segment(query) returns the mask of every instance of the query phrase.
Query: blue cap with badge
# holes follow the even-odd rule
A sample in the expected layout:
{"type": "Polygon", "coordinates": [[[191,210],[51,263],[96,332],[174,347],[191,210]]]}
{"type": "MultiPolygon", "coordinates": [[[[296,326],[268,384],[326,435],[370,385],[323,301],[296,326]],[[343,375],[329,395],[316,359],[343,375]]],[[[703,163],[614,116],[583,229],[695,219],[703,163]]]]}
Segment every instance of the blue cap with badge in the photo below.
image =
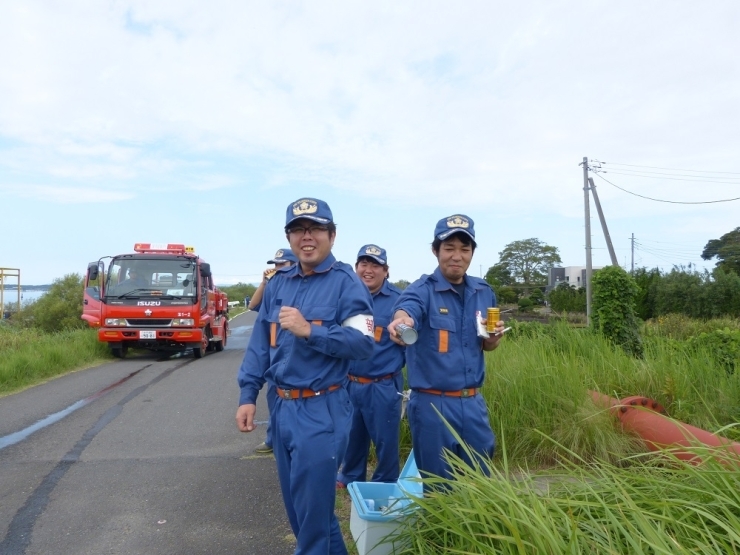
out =
{"type": "Polygon", "coordinates": [[[362,258],[367,257],[372,259],[378,263],[384,266],[387,264],[387,257],[386,250],[376,245],[372,244],[369,244],[362,247],[361,248],[358,253],[357,258],[358,262],[362,258]]]}
{"type": "Polygon", "coordinates": [[[292,203],[287,207],[286,216],[286,228],[296,220],[305,218],[321,224],[328,224],[333,222],[333,218],[331,210],[326,202],[319,199],[311,198],[302,198],[292,203]]]}
{"type": "Polygon", "coordinates": [[[472,219],[464,215],[459,214],[440,219],[435,227],[435,238],[444,241],[452,235],[456,233],[465,233],[475,242],[475,238],[474,223],[472,219]]]}
{"type": "Polygon", "coordinates": [[[287,263],[285,262],[293,263],[297,263],[298,261],[297,257],[293,254],[292,250],[288,249],[280,249],[276,251],[273,259],[267,261],[268,265],[269,264],[287,263]]]}

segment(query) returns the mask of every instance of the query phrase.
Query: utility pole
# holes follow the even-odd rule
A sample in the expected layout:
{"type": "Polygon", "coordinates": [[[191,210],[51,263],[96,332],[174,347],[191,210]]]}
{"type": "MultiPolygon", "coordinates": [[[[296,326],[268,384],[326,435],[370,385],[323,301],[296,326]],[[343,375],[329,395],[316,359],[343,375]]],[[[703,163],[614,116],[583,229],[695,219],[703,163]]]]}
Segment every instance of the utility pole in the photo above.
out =
{"type": "Polygon", "coordinates": [[[585,222],[585,231],[586,267],[586,286],[587,308],[587,326],[591,325],[592,303],[591,276],[592,272],[590,215],[589,194],[588,158],[584,157],[582,162],[583,168],[583,179],[585,222]]]}
{"type": "Polygon", "coordinates": [[[594,199],[601,223],[602,229],[604,234],[611,260],[613,266],[619,266],[607,226],[603,212],[596,190],[594,182],[592,178],[588,178],[588,180],[594,199]]]}
{"type": "Polygon", "coordinates": [[[631,275],[634,275],[634,246],[635,242],[634,233],[632,233],[631,236],[631,275]]]}

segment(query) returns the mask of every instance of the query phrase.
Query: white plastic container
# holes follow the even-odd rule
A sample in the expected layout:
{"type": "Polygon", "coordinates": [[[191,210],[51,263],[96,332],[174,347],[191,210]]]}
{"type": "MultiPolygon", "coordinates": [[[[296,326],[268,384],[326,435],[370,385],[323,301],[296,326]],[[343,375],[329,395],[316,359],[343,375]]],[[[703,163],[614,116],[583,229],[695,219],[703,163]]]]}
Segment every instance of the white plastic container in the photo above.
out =
{"type": "Polygon", "coordinates": [[[398,528],[401,518],[406,518],[408,514],[404,509],[413,503],[412,497],[421,497],[423,493],[422,483],[418,481],[419,473],[412,450],[396,483],[362,482],[353,482],[347,485],[352,500],[350,524],[350,530],[355,541],[359,555],[390,555],[394,548],[392,543],[379,544],[381,540],[398,528]]]}

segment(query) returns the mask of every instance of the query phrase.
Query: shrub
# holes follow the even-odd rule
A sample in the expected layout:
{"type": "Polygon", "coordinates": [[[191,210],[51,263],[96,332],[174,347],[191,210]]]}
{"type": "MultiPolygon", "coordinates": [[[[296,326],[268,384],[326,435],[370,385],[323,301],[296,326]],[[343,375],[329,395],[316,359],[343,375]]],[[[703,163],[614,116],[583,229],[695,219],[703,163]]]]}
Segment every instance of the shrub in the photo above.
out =
{"type": "Polygon", "coordinates": [[[518,307],[521,312],[527,312],[531,311],[533,306],[534,306],[534,302],[528,297],[521,297],[518,302],[518,307]]]}
{"type": "Polygon", "coordinates": [[[740,363],[740,330],[726,328],[708,332],[704,332],[689,339],[688,344],[692,347],[710,357],[718,364],[724,368],[728,373],[734,373],[740,363]]]}
{"type": "Polygon", "coordinates": [[[22,307],[21,311],[13,315],[12,321],[22,327],[34,327],[46,332],[56,332],[65,330],[80,329],[88,326],[81,318],[82,312],[83,283],[82,278],[79,274],[67,274],[63,278],[55,280],[47,293],[34,302],[22,307]]]}
{"type": "Polygon", "coordinates": [[[621,268],[617,266],[608,266],[594,273],[592,281],[593,291],[592,321],[594,328],[615,344],[623,348],[628,353],[642,358],[643,349],[639,331],[639,324],[635,314],[635,301],[638,291],[638,287],[632,278],[621,268]]]}

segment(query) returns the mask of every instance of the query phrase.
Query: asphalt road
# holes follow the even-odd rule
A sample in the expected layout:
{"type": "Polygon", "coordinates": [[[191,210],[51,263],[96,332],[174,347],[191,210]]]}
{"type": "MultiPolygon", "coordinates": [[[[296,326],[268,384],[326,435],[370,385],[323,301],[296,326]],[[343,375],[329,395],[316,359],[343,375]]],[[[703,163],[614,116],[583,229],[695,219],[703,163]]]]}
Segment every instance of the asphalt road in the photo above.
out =
{"type": "MultiPolygon", "coordinates": [[[[256,315],[249,313],[233,318],[227,350],[196,360],[189,355],[166,359],[150,353],[79,371],[0,400],[0,555],[203,554],[228,554],[289,555],[296,547],[284,512],[273,456],[254,456],[254,448],[264,440],[264,426],[249,434],[238,433],[234,418],[238,397],[236,375],[256,315]]],[[[263,394],[258,402],[257,421],[268,420],[263,394]]]]}

